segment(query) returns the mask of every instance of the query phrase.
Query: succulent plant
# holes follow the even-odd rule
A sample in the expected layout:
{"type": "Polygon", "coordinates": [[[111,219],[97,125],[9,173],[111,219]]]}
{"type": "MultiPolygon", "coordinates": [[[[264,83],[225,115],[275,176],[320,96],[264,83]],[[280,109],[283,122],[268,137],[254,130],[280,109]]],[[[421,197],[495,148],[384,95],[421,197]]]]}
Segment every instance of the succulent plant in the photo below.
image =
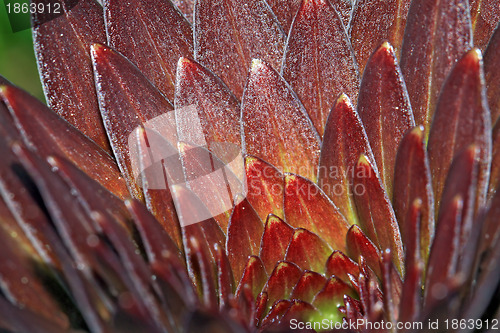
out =
{"type": "Polygon", "coordinates": [[[236,332],[306,330],[338,330],[359,332],[454,331],[492,331],[500,325],[500,126],[500,0],[469,0],[280,0],[103,0],[63,0],[64,15],[54,17],[47,13],[33,14],[33,42],[48,106],[0,77],[0,329],[15,332],[236,332]]]}

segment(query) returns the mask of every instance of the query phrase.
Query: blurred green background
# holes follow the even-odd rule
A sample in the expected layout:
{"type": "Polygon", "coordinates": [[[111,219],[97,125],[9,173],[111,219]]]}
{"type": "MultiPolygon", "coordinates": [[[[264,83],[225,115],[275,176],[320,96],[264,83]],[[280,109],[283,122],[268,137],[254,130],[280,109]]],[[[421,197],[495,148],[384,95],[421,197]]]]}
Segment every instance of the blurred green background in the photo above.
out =
{"type": "Polygon", "coordinates": [[[32,41],[31,30],[27,29],[13,34],[4,4],[4,1],[0,1],[0,74],[16,85],[28,91],[35,96],[45,102],[35,60],[32,41]]]}

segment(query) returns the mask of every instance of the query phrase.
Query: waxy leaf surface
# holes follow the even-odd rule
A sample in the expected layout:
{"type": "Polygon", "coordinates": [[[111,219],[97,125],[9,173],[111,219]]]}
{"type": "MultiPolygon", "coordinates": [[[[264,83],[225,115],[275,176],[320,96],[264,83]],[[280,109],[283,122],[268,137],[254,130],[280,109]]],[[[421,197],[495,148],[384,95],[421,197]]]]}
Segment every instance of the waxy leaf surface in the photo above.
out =
{"type": "Polygon", "coordinates": [[[223,160],[230,152],[222,150],[220,144],[231,143],[239,147],[241,142],[240,125],[240,106],[238,101],[221,80],[201,65],[187,58],[181,58],[178,63],[176,81],[175,99],[174,101],[177,127],[179,140],[208,147],[219,159],[223,160]]]}
{"type": "MultiPolygon", "coordinates": [[[[107,151],[111,151],[100,114],[94,84],[89,49],[93,43],[106,43],[106,37],[102,7],[92,0],[81,0],[74,6],[75,1],[65,0],[61,2],[64,14],[57,18],[48,20],[47,15],[37,11],[33,18],[34,22],[33,36],[37,60],[46,99],[49,107],[107,151]]],[[[34,3],[43,3],[41,0],[34,3]]]]}
{"type": "Polygon", "coordinates": [[[389,43],[384,42],[371,57],[365,69],[361,85],[358,103],[358,112],[366,131],[382,181],[389,197],[392,199],[394,170],[397,150],[401,140],[407,130],[414,126],[414,121],[409,99],[401,73],[398,66],[394,50],[389,43]]]}
{"type": "Polygon", "coordinates": [[[485,80],[487,91],[487,96],[491,114],[491,120],[492,126],[496,123],[500,115],[500,69],[498,65],[500,61],[500,28],[497,28],[488,45],[484,54],[484,66],[485,80]]]}
{"type": "Polygon", "coordinates": [[[179,58],[192,56],[193,50],[192,30],[189,23],[170,1],[136,0],[124,2],[119,0],[106,0],[104,8],[108,45],[120,52],[138,67],[141,72],[168,98],[172,101],[174,93],[176,69],[179,58]]]}
{"type": "Polygon", "coordinates": [[[318,175],[318,185],[325,192],[338,208],[350,224],[356,223],[358,219],[354,202],[353,191],[354,191],[353,180],[355,167],[360,155],[364,154],[374,161],[373,155],[362,123],[356,111],[347,96],[343,94],[338,98],[328,118],[322,145],[321,150],[320,163],[318,175]]]}
{"type": "Polygon", "coordinates": [[[348,250],[347,252],[353,260],[358,261],[363,258],[378,277],[381,277],[380,263],[380,252],[377,248],[375,244],[366,236],[358,225],[353,225],[349,230],[346,239],[348,250]]]}
{"type": "Polygon", "coordinates": [[[470,16],[468,12],[468,0],[424,0],[420,1],[412,1],[408,14],[401,56],[401,69],[405,79],[415,119],[416,125],[423,125],[428,133],[442,85],[454,64],[462,55],[472,47],[472,38],[470,16]]]}
{"type": "Polygon", "coordinates": [[[482,57],[479,49],[473,49],[464,55],[453,69],[444,85],[437,107],[429,137],[428,148],[429,158],[435,196],[436,208],[439,208],[445,180],[453,158],[470,144],[475,144],[479,150],[479,165],[475,208],[476,212],[485,202],[489,176],[491,157],[491,133],[490,114],[487,102],[482,67],[482,57]]]}
{"type": "Polygon", "coordinates": [[[286,36],[268,4],[263,0],[250,0],[246,1],[232,0],[200,0],[195,3],[194,26],[195,59],[211,70],[224,81],[235,94],[237,98],[241,98],[249,67],[253,58],[258,58],[268,62],[275,70],[279,68],[286,40],[286,36]]]}
{"type": "Polygon", "coordinates": [[[367,235],[378,247],[382,251],[389,248],[393,254],[393,259],[396,266],[401,273],[403,269],[403,251],[401,237],[399,227],[390,201],[383,189],[380,181],[370,162],[362,155],[357,165],[354,181],[355,186],[358,186],[364,190],[359,193],[355,193],[355,200],[360,219],[360,224],[367,235]]]}
{"type": "Polygon", "coordinates": [[[345,283],[349,283],[349,279],[348,274],[355,276],[359,275],[359,269],[358,264],[353,261],[343,253],[339,251],[335,250],[330,256],[327,261],[326,266],[326,275],[329,276],[334,275],[345,283]]]}
{"type": "Polygon", "coordinates": [[[240,280],[236,294],[238,296],[242,291],[245,284],[249,286],[253,296],[255,300],[258,294],[260,293],[266,282],[268,278],[267,274],[262,261],[259,257],[255,256],[250,256],[246,264],[241,280],[240,280]]]}
{"type": "Polygon", "coordinates": [[[412,227],[407,219],[410,211],[415,200],[421,199],[419,234],[420,239],[419,244],[423,258],[427,258],[434,232],[434,200],[429,163],[425,143],[425,135],[423,126],[418,126],[408,132],[402,140],[397,154],[395,167],[394,186],[393,205],[395,214],[400,228],[403,244],[406,244],[410,240],[408,235],[413,233],[412,227]]]}
{"type": "Polygon", "coordinates": [[[283,299],[288,297],[302,275],[302,270],[298,266],[293,263],[284,261],[278,263],[270,275],[268,280],[264,288],[268,295],[268,304],[273,304],[277,300],[283,299]]]}
{"type": "Polygon", "coordinates": [[[486,46],[493,32],[497,26],[500,20],[500,1],[496,0],[470,0],[471,24],[472,24],[474,45],[475,46],[483,50],[486,46]]]}
{"type": "Polygon", "coordinates": [[[400,54],[406,22],[408,12],[411,0],[378,0],[374,1],[364,0],[360,0],[355,4],[350,25],[350,37],[358,65],[360,69],[360,73],[363,73],[366,64],[370,56],[382,42],[387,41],[394,47],[396,55],[400,54]]]}
{"type": "Polygon", "coordinates": [[[319,159],[320,139],[304,108],[284,79],[269,65],[259,60],[253,60],[242,104],[242,123],[246,153],[259,157],[273,165],[283,172],[293,172],[315,181],[319,159]]]}
{"type": "Polygon", "coordinates": [[[152,119],[172,110],[172,106],[164,97],[132,63],[118,53],[107,47],[96,44],[91,49],[97,90],[101,112],[111,145],[119,166],[127,182],[128,187],[135,197],[141,199],[143,194],[136,181],[132,167],[131,154],[129,143],[129,137],[137,127],[152,119]]]}
{"type": "Polygon", "coordinates": [[[285,79],[292,87],[302,102],[319,134],[323,135],[328,115],[338,95],[344,93],[356,100],[359,88],[359,77],[355,59],[341,19],[327,0],[305,0],[302,4],[291,29],[286,48],[282,70],[282,74],[285,79]]]}

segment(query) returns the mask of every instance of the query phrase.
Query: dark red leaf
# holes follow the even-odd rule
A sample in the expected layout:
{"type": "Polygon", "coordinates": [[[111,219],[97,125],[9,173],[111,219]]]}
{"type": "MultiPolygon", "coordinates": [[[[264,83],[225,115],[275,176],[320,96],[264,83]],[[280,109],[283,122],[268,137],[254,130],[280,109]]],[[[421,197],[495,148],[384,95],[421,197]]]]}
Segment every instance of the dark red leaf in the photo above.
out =
{"type": "Polygon", "coordinates": [[[453,69],[445,83],[438,103],[429,137],[428,148],[431,172],[433,180],[433,187],[435,195],[436,213],[440,205],[445,180],[453,160],[456,155],[470,144],[475,144],[479,150],[479,166],[474,214],[485,204],[491,159],[491,129],[489,109],[487,104],[482,66],[482,59],[481,52],[477,49],[473,49],[464,55],[453,69]]]}
{"type": "Polygon", "coordinates": [[[43,156],[56,155],[63,156],[72,162],[88,175],[120,198],[125,198],[131,196],[114,160],[96,144],[83,135],[40,102],[23,91],[11,86],[2,86],[0,90],[0,96],[7,105],[23,138],[31,148],[36,149],[37,153],[43,156]]]}
{"type": "Polygon", "coordinates": [[[443,1],[431,0],[424,0],[420,1],[412,1],[408,14],[401,56],[401,67],[406,83],[415,119],[417,125],[424,125],[425,133],[428,133],[442,85],[455,62],[467,51],[472,47],[472,40],[470,16],[468,12],[468,0],[447,0],[443,1]]]}
{"type": "Polygon", "coordinates": [[[292,292],[289,299],[299,299],[306,302],[311,302],[316,294],[324,287],[326,282],[326,278],[322,275],[318,273],[309,271],[305,271],[297,283],[292,292]]]}
{"type": "Polygon", "coordinates": [[[496,123],[499,118],[500,114],[500,69],[497,65],[500,61],[500,28],[497,27],[484,53],[484,66],[485,80],[487,91],[488,102],[491,112],[491,120],[492,126],[496,123]]]}
{"type": "Polygon", "coordinates": [[[421,249],[420,251],[421,238],[420,234],[421,226],[420,227],[422,212],[422,200],[416,198],[408,209],[408,215],[405,221],[407,225],[408,232],[406,237],[405,246],[405,276],[402,288],[398,321],[403,322],[410,322],[415,321],[419,318],[422,305],[422,299],[421,295],[422,285],[422,276],[424,269],[424,263],[421,259],[421,249]]]}
{"type": "MultiPolygon", "coordinates": [[[[151,129],[146,129],[141,127],[136,129],[129,139],[129,144],[137,150],[132,150],[139,170],[142,170],[138,179],[142,187],[147,208],[148,208],[175,242],[179,248],[182,248],[182,239],[180,227],[180,223],[170,188],[172,184],[185,182],[180,157],[176,148],[157,132],[151,129]]],[[[170,113],[172,119],[166,118],[167,122],[171,120],[170,129],[175,132],[173,121],[174,114],[170,113]]]]}
{"type": "Polygon", "coordinates": [[[193,52],[193,42],[191,26],[183,16],[170,1],[155,2],[151,0],[136,0],[124,2],[117,0],[108,0],[104,3],[107,39],[110,46],[120,52],[138,67],[141,72],[169,99],[173,99],[177,63],[180,57],[190,57],[193,52]]]}
{"type": "Polygon", "coordinates": [[[276,301],[288,297],[300,278],[303,272],[298,266],[292,263],[287,262],[283,261],[278,263],[271,274],[263,290],[268,293],[268,304],[272,304],[276,301]]]}
{"type": "Polygon", "coordinates": [[[336,207],[317,185],[306,179],[296,175],[290,174],[285,175],[285,197],[284,201],[286,221],[293,227],[306,229],[321,236],[332,248],[345,251],[345,236],[349,227],[345,219],[336,207]]]}
{"type": "Polygon", "coordinates": [[[127,208],[133,219],[135,225],[141,237],[144,248],[150,264],[156,263],[166,265],[172,261],[175,261],[180,264],[182,259],[182,253],[167,233],[141,203],[136,200],[130,200],[125,202],[127,208]]]}
{"type": "Polygon", "coordinates": [[[244,2],[235,0],[224,0],[220,2],[215,2],[208,0],[200,0],[195,3],[194,24],[195,29],[194,34],[195,58],[221,78],[235,94],[237,98],[241,98],[250,64],[253,58],[258,58],[268,62],[274,69],[279,69],[286,40],[286,36],[268,4],[262,0],[249,0],[244,2]],[[214,25],[219,28],[214,30],[214,25]]]}
{"type": "Polygon", "coordinates": [[[383,189],[377,174],[372,165],[364,155],[361,155],[355,171],[354,185],[362,189],[360,193],[354,192],[356,205],[360,219],[360,224],[367,235],[378,247],[381,250],[390,249],[393,254],[393,260],[399,272],[403,272],[403,251],[401,237],[399,227],[390,201],[383,189]]]}
{"type": "Polygon", "coordinates": [[[345,283],[349,283],[349,278],[348,274],[355,276],[359,276],[359,269],[358,264],[353,261],[343,253],[338,251],[334,251],[330,256],[327,261],[326,266],[326,275],[329,276],[334,275],[345,283]]]}
{"type": "Polygon", "coordinates": [[[354,224],[358,221],[353,194],[354,189],[353,182],[355,167],[360,155],[364,154],[374,161],[373,155],[362,123],[355,109],[351,103],[348,96],[342,94],[338,99],[328,118],[322,145],[321,149],[320,164],[318,175],[318,185],[325,192],[338,208],[350,224],[354,224]]]}
{"type": "MultiPolygon", "coordinates": [[[[172,110],[172,106],[163,96],[134,65],[118,53],[105,46],[94,44],[91,50],[96,84],[100,107],[107,133],[110,139],[111,145],[119,166],[127,182],[128,187],[136,198],[142,199],[143,194],[135,179],[137,171],[133,169],[130,143],[129,137],[137,127],[152,119],[172,110]]],[[[168,138],[175,134],[169,133],[159,133],[168,138]]]]}
{"type": "Polygon", "coordinates": [[[290,327],[290,322],[291,324],[292,319],[303,322],[308,320],[313,317],[314,314],[318,315],[316,308],[309,303],[304,301],[295,299],[291,301],[291,305],[282,317],[280,321],[280,326],[286,329],[290,327]]]}
{"type": "Polygon", "coordinates": [[[69,328],[58,325],[43,317],[40,313],[34,312],[28,309],[19,307],[7,302],[7,300],[2,297],[0,300],[0,325],[3,329],[8,331],[31,332],[38,331],[42,332],[61,333],[67,332],[69,328]]]}
{"type": "MultiPolygon", "coordinates": [[[[209,214],[205,218],[213,216],[223,231],[227,230],[232,208],[244,198],[244,185],[241,181],[231,170],[228,165],[219,159],[212,153],[204,147],[196,146],[183,142],[179,142],[178,147],[186,182],[181,186],[186,186],[200,200],[200,204],[204,205],[207,209],[209,214]]],[[[243,160],[240,155],[241,168],[243,168],[243,160]]]]}
{"type": "Polygon", "coordinates": [[[305,229],[297,229],[294,234],[287,249],[285,260],[297,264],[301,269],[314,271],[323,273],[326,261],[332,250],[319,236],[305,229]]]}
{"type": "Polygon", "coordinates": [[[264,230],[263,224],[258,215],[246,199],[243,199],[240,203],[235,206],[231,215],[227,232],[226,249],[235,279],[238,281],[241,277],[249,256],[259,254],[260,241],[264,230]]]}
{"type": "Polygon", "coordinates": [[[337,12],[341,18],[344,26],[346,30],[347,31],[351,18],[353,3],[349,0],[329,0],[330,3],[337,12]]]}
{"type": "Polygon", "coordinates": [[[261,327],[265,328],[269,328],[269,326],[273,325],[273,326],[277,324],[286,312],[288,311],[292,304],[291,301],[287,300],[277,300],[272,306],[269,312],[263,320],[262,319],[261,327]]]}
{"type": "Polygon", "coordinates": [[[395,325],[399,317],[399,306],[401,298],[402,282],[392,263],[392,256],[390,250],[385,250],[382,256],[381,264],[381,268],[383,276],[382,283],[382,291],[384,295],[383,299],[384,303],[384,308],[386,315],[387,319],[395,325]]]}
{"type": "MultiPolygon", "coordinates": [[[[5,142],[22,141],[22,137],[15,125],[14,120],[10,114],[5,104],[0,101],[0,134],[4,141],[5,142]]],[[[2,84],[0,81],[0,86],[2,84]]]]}
{"type": "Polygon", "coordinates": [[[188,142],[202,146],[206,146],[220,159],[227,162],[224,157],[230,153],[221,144],[231,143],[239,147],[241,143],[240,124],[240,106],[238,101],[221,80],[205,68],[194,61],[187,58],[181,58],[178,63],[176,81],[175,100],[176,118],[179,140],[188,142]]]}
{"type": "MultiPolygon", "coordinates": [[[[111,151],[101,117],[96,96],[89,50],[90,46],[94,43],[106,43],[106,37],[102,7],[92,0],[79,0],[76,5],[72,6],[75,1],[65,0],[61,2],[64,14],[56,19],[44,20],[44,14],[35,14],[34,21],[33,36],[37,60],[46,99],[49,107],[107,151],[111,151]]],[[[44,2],[37,0],[36,4],[44,2]]]]}
{"type": "Polygon", "coordinates": [[[279,217],[270,214],[267,219],[261,241],[260,256],[265,266],[267,272],[271,272],[276,265],[278,261],[283,260],[285,257],[286,251],[294,233],[294,229],[284,222],[279,217]]]}
{"type": "Polygon", "coordinates": [[[488,190],[490,200],[496,192],[500,184],[500,122],[497,122],[492,132],[492,157],[490,173],[489,186],[488,190]]]}
{"type": "Polygon", "coordinates": [[[242,104],[242,117],[244,138],[246,153],[259,157],[270,163],[283,172],[293,172],[315,181],[319,159],[320,139],[304,108],[284,79],[272,68],[261,60],[253,60],[242,104]]]}
{"type": "Polygon", "coordinates": [[[364,318],[363,317],[363,311],[361,302],[351,297],[346,295],[344,298],[345,308],[345,312],[346,318],[348,323],[355,322],[360,319],[366,319],[364,318]]]}
{"type": "Polygon", "coordinates": [[[481,232],[482,232],[481,238],[482,242],[479,248],[477,255],[478,256],[477,260],[480,262],[484,262],[484,257],[489,256],[492,252],[495,246],[499,243],[500,235],[500,225],[498,222],[498,218],[500,215],[500,191],[497,190],[494,195],[491,199],[484,215],[484,220],[481,232]]]}
{"type": "Polygon", "coordinates": [[[462,201],[460,233],[458,243],[460,256],[465,250],[465,245],[472,236],[472,230],[474,226],[475,217],[479,212],[475,211],[474,205],[476,201],[477,185],[479,162],[479,148],[475,145],[471,145],[459,153],[455,158],[449,170],[443,191],[441,206],[438,217],[438,224],[440,219],[448,214],[447,211],[454,201],[456,197],[460,197],[462,201]]]}
{"type": "MultiPolygon", "coordinates": [[[[154,321],[160,326],[166,325],[167,321],[167,314],[161,309],[160,304],[152,287],[151,277],[152,273],[143,259],[137,246],[128,235],[125,229],[113,219],[106,215],[97,212],[93,212],[91,217],[96,221],[108,238],[113,248],[117,253],[119,258],[130,281],[130,294],[142,302],[147,309],[146,313],[152,317],[152,321],[154,321]]],[[[141,308],[144,305],[140,304],[141,308]]]]}
{"type": "Polygon", "coordinates": [[[122,200],[118,198],[67,160],[58,156],[49,156],[47,161],[52,167],[55,172],[62,177],[67,184],[73,189],[74,194],[87,211],[92,212],[99,212],[113,215],[117,221],[124,221],[123,226],[131,232],[130,224],[126,221],[129,217],[125,206],[122,200]]]}
{"type": "Polygon", "coordinates": [[[471,21],[473,33],[474,46],[484,50],[493,32],[497,26],[500,20],[500,1],[496,0],[490,0],[486,1],[480,0],[469,0],[470,4],[471,21]]]}
{"type": "Polygon", "coordinates": [[[246,177],[247,185],[247,199],[254,208],[262,221],[266,220],[269,214],[273,214],[282,218],[284,217],[283,207],[284,185],[284,175],[276,169],[276,168],[259,158],[251,156],[247,156],[245,159],[246,177]]]}
{"type": "Polygon", "coordinates": [[[365,318],[372,322],[379,321],[382,319],[383,311],[383,306],[382,295],[375,278],[371,275],[365,275],[364,273],[360,273],[358,280],[359,290],[359,296],[363,309],[365,318]]]}
{"type": "Polygon", "coordinates": [[[194,5],[195,0],[172,0],[172,3],[175,4],[178,8],[184,15],[188,21],[192,23],[193,19],[193,15],[194,5]]]}
{"type": "Polygon", "coordinates": [[[223,248],[217,246],[216,250],[217,256],[216,260],[217,264],[217,278],[218,286],[219,308],[222,310],[230,307],[230,302],[233,300],[235,288],[234,275],[233,271],[231,269],[230,261],[223,248]]]}
{"type": "Polygon", "coordinates": [[[459,254],[460,232],[460,228],[462,221],[463,200],[460,196],[456,196],[447,206],[442,208],[443,212],[437,222],[436,235],[432,245],[429,260],[427,266],[425,293],[425,301],[426,307],[431,307],[441,300],[445,299],[450,291],[450,280],[455,273],[459,254]]]}
{"type": "Polygon", "coordinates": [[[71,292],[80,307],[87,311],[84,315],[92,327],[100,327],[114,311],[119,310],[133,316],[144,325],[151,326],[154,320],[151,313],[147,311],[146,300],[137,290],[135,284],[129,275],[122,260],[108,243],[108,239],[104,240],[105,236],[101,234],[102,228],[96,222],[72,196],[70,188],[64,183],[62,179],[52,172],[50,166],[28,150],[16,144],[13,149],[16,154],[35,182],[54,225],[66,248],[62,249],[57,242],[50,242],[61,260],[64,273],[71,288],[71,292]],[[111,291],[118,297],[122,295],[127,297],[127,303],[118,304],[111,300],[111,291]],[[98,314],[91,306],[102,309],[98,314]],[[72,263],[68,262],[68,251],[71,256],[72,263]]]}
{"type": "Polygon", "coordinates": [[[268,274],[267,276],[266,270],[262,261],[259,257],[255,256],[251,256],[246,264],[246,266],[236,292],[236,297],[239,297],[242,292],[245,285],[249,286],[252,293],[254,299],[256,299],[259,294],[262,290],[264,286],[268,279],[268,274]]]}
{"type": "Polygon", "coordinates": [[[301,5],[302,0],[267,0],[267,2],[276,16],[285,34],[288,34],[293,21],[301,5]]]}
{"type": "MultiPolygon", "coordinates": [[[[29,243],[22,241],[22,235],[13,230],[9,230],[6,224],[0,230],[0,241],[2,245],[2,251],[0,251],[0,259],[2,263],[0,270],[0,289],[3,295],[8,295],[10,302],[23,309],[37,313],[41,317],[62,329],[67,329],[69,326],[69,320],[45,286],[43,275],[49,276],[48,268],[41,261],[37,254],[30,248],[29,243]]],[[[7,222],[2,215],[2,224],[7,222]]]]}
{"type": "Polygon", "coordinates": [[[350,27],[350,37],[354,51],[361,73],[363,73],[366,64],[370,56],[382,42],[387,41],[394,47],[396,55],[400,56],[407,16],[411,0],[382,0],[374,1],[362,0],[356,2],[353,11],[350,27]]]}
{"type": "Polygon", "coordinates": [[[378,277],[381,278],[380,261],[380,253],[376,246],[372,242],[371,240],[367,238],[358,225],[353,225],[349,230],[346,237],[349,256],[355,260],[355,261],[359,261],[361,257],[365,258],[368,264],[378,277]]]}
{"type": "Polygon", "coordinates": [[[406,132],[415,125],[409,99],[393,48],[389,43],[384,42],[369,59],[362,79],[358,103],[358,112],[366,131],[382,181],[389,197],[392,199],[394,170],[397,151],[401,140],[406,132]]]}
{"type": "MultiPolygon", "coordinates": [[[[213,248],[209,248],[207,242],[201,242],[194,236],[189,236],[189,238],[185,232],[183,240],[185,248],[186,258],[189,275],[197,288],[202,304],[211,310],[215,310],[218,306],[218,302],[216,289],[217,283],[217,278],[214,266],[216,261],[215,256],[215,249],[219,246],[215,245],[213,248]]],[[[188,226],[187,228],[197,226],[197,224],[188,226]]]]}
{"type": "Polygon", "coordinates": [[[430,246],[434,233],[434,199],[432,187],[429,163],[427,152],[425,145],[425,135],[423,126],[418,126],[406,134],[402,140],[397,154],[395,167],[393,205],[395,214],[401,231],[401,235],[404,245],[409,241],[409,235],[415,232],[407,219],[410,211],[415,200],[421,199],[420,214],[420,223],[418,232],[420,240],[419,245],[421,255],[424,260],[428,257],[430,246]]]}
{"type": "Polygon", "coordinates": [[[338,95],[344,93],[356,100],[359,88],[359,76],[355,59],[341,19],[334,9],[327,0],[308,0],[303,2],[293,23],[287,43],[282,70],[282,75],[290,84],[302,102],[320,136],[324,133],[328,115],[338,95]]]}

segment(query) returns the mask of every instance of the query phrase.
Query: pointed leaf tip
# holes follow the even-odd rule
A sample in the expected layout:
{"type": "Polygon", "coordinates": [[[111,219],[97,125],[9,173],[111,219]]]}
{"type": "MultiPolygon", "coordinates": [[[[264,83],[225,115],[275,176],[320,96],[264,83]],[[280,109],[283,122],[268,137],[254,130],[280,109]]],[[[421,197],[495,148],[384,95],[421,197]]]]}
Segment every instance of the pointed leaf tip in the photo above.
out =
{"type": "MultiPolygon", "coordinates": [[[[41,79],[47,101],[49,107],[108,152],[111,150],[102,121],[97,100],[90,60],[89,47],[92,43],[106,43],[106,36],[102,8],[96,1],[88,0],[78,1],[60,1],[61,7],[61,15],[54,19],[48,20],[41,19],[42,24],[35,24],[33,30],[33,37],[37,61],[41,79]]],[[[40,17],[49,13],[37,13],[32,15],[35,23],[40,15],[40,17]]],[[[44,5],[47,1],[34,1],[33,4],[44,5]]]]}
{"type": "Polygon", "coordinates": [[[353,197],[353,173],[360,154],[364,154],[374,161],[372,152],[362,123],[348,96],[342,93],[337,100],[335,105],[329,115],[327,122],[321,150],[320,163],[318,174],[318,184],[332,200],[349,222],[351,224],[355,224],[358,220],[353,197]]]}
{"type": "Polygon", "coordinates": [[[401,273],[403,269],[403,251],[399,227],[390,201],[381,184],[380,180],[371,163],[363,153],[359,159],[356,169],[354,180],[354,185],[361,189],[354,194],[356,206],[360,217],[360,224],[370,239],[378,246],[379,250],[391,249],[395,265],[401,273]]]}
{"type": "Polygon", "coordinates": [[[491,128],[491,117],[486,97],[481,51],[475,48],[468,52],[456,63],[444,84],[437,106],[429,137],[428,146],[429,159],[435,197],[436,212],[438,211],[445,181],[453,159],[471,143],[476,144],[480,150],[479,159],[479,170],[476,194],[475,213],[485,202],[490,170],[492,145],[491,128]]]}
{"type": "Polygon", "coordinates": [[[246,90],[242,103],[242,124],[246,153],[259,157],[285,172],[295,172],[315,181],[319,159],[320,139],[304,108],[284,79],[267,63],[260,61],[255,61],[248,78],[246,90]]]}
{"type": "Polygon", "coordinates": [[[414,121],[409,99],[393,48],[388,42],[384,42],[372,55],[368,62],[362,79],[358,103],[358,111],[371,146],[380,176],[388,195],[392,198],[394,169],[397,150],[400,142],[406,131],[414,126],[414,121]]]}
{"type": "Polygon", "coordinates": [[[317,185],[302,177],[292,174],[286,174],[285,179],[285,190],[284,207],[286,221],[291,225],[297,228],[304,228],[319,235],[333,248],[343,251],[346,249],[345,238],[349,226],[344,217],[337,208],[317,185]]]}
{"type": "Polygon", "coordinates": [[[179,56],[191,56],[193,52],[193,41],[191,25],[170,1],[162,1],[158,3],[152,1],[136,0],[125,2],[114,0],[107,0],[104,4],[107,37],[109,45],[121,53],[136,65],[147,78],[169,99],[173,99],[176,69],[179,56]]]}
{"type": "Polygon", "coordinates": [[[441,1],[427,0],[412,1],[409,9],[402,48],[401,67],[406,83],[417,126],[423,124],[428,134],[436,105],[443,83],[448,75],[450,70],[459,58],[472,47],[471,25],[468,0],[441,1]]]}
{"type": "Polygon", "coordinates": [[[242,97],[249,66],[253,58],[263,59],[275,68],[279,68],[285,43],[286,37],[269,5],[263,0],[250,0],[245,2],[234,0],[224,0],[217,2],[206,0],[200,0],[195,3],[194,20],[194,33],[195,59],[206,66],[225,82],[238,98],[242,97]],[[218,23],[218,34],[213,31],[214,21],[218,23]]]}
{"type": "Polygon", "coordinates": [[[343,92],[352,97],[356,101],[359,88],[359,77],[357,65],[341,19],[327,0],[303,1],[294,20],[287,43],[281,72],[283,76],[290,84],[301,100],[320,136],[324,133],[327,117],[335,101],[336,96],[343,92]]]}
{"type": "Polygon", "coordinates": [[[434,232],[434,193],[432,189],[432,182],[427,151],[425,145],[425,128],[421,125],[414,128],[404,136],[398,149],[395,168],[393,204],[395,213],[401,230],[402,239],[404,244],[407,242],[408,236],[412,231],[408,219],[414,201],[418,199],[421,203],[421,215],[419,235],[420,239],[420,247],[422,254],[422,258],[426,259],[429,251],[434,232]]]}

